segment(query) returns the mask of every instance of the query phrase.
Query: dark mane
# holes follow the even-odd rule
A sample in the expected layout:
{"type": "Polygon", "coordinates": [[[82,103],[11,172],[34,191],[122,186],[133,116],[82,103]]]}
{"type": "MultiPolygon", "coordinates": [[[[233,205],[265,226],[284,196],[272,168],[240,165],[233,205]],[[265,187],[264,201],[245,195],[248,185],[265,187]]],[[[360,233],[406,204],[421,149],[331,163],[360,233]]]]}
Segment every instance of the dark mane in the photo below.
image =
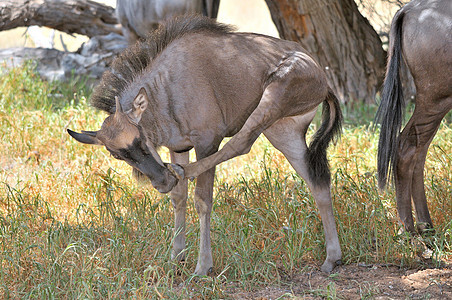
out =
{"type": "Polygon", "coordinates": [[[101,81],[95,88],[90,99],[91,105],[97,108],[105,111],[111,114],[115,112],[115,96],[120,96],[123,91],[140,75],[152,64],[153,59],[175,40],[180,38],[189,33],[202,32],[206,32],[220,34],[225,34],[233,31],[232,27],[224,24],[218,23],[214,20],[200,15],[187,15],[174,18],[160,25],[158,29],[148,35],[144,41],[139,42],[128,48],[116,58],[114,60],[110,69],[103,74],[101,81]]]}

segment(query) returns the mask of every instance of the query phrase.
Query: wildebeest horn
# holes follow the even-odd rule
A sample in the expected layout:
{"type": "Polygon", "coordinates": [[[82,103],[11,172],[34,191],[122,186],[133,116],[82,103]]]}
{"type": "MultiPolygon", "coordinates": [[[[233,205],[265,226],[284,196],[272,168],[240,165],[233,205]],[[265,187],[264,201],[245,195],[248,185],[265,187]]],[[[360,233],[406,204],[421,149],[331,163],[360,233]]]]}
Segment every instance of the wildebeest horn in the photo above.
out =
{"type": "Polygon", "coordinates": [[[98,132],[90,131],[83,131],[82,133],[78,133],[73,131],[69,129],[67,129],[68,134],[72,137],[79,142],[87,144],[93,144],[102,145],[102,143],[96,137],[96,133],[98,132]]]}
{"type": "Polygon", "coordinates": [[[81,132],[90,136],[95,137],[97,136],[97,132],[99,131],[86,131],[82,130],[81,132]]]}
{"type": "Polygon", "coordinates": [[[115,97],[116,113],[119,113],[117,112],[121,113],[123,112],[122,107],[120,103],[119,98],[120,97],[116,96],[115,97]]]}

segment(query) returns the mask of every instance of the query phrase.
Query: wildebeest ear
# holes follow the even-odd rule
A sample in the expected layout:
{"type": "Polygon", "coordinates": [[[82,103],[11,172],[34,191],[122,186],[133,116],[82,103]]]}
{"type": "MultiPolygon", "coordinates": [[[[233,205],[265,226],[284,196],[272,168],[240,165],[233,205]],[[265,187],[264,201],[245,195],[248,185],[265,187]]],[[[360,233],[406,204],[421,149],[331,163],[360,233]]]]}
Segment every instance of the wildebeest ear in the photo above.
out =
{"type": "Polygon", "coordinates": [[[141,119],[143,113],[146,109],[148,105],[149,100],[148,97],[146,90],[143,88],[141,88],[138,94],[133,101],[133,107],[131,112],[129,116],[130,116],[133,121],[138,124],[138,123],[141,119]]]}
{"type": "Polygon", "coordinates": [[[122,107],[120,103],[119,97],[117,96],[115,96],[115,103],[116,109],[116,113],[121,113],[123,112],[122,107]]]}
{"type": "Polygon", "coordinates": [[[86,144],[92,144],[99,145],[103,145],[101,141],[96,137],[96,133],[98,132],[90,131],[85,131],[87,132],[82,131],[82,133],[78,133],[73,131],[69,129],[67,129],[68,134],[79,142],[86,144]]]}

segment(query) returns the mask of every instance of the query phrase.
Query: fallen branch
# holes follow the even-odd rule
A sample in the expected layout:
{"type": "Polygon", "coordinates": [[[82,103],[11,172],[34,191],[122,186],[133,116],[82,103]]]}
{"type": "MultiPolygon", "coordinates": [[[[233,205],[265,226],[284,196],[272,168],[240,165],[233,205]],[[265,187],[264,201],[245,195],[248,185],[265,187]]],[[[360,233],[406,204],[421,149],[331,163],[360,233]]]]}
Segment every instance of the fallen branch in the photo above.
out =
{"type": "Polygon", "coordinates": [[[0,3],[0,31],[23,26],[30,26],[34,25],[50,27],[70,34],[77,33],[91,37],[102,35],[106,35],[112,32],[121,33],[120,27],[114,13],[114,8],[89,0],[2,0],[0,3]]]}

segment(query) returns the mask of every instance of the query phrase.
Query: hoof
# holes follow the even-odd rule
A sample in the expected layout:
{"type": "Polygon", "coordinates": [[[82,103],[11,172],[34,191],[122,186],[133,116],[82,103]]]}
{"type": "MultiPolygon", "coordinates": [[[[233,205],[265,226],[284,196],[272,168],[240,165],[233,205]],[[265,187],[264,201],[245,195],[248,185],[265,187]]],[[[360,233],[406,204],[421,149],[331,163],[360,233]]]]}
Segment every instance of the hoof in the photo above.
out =
{"type": "Polygon", "coordinates": [[[326,273],[330,273],[336,266],[342,265],[342,260],[336,260],[335,262],[325,261],[323,265],[321,267],[321,271],[326,273]]]}
{"type": "Polygon", "coordinates": [[[435,231],[432,225],[428,223],[418,223],[416,226],[416,230],[420,236],[425,237],[433,236],[435,235],[435,231]]]}
{"type": "Polygon", "coordinates": [[[179,180],[183,180],[185,176],[184,168],[177,164],[173,164],[171,163],[166,165],[169,171],[179,180]]]}
{"type": "Polygon", "coordinates": [[[172,267],[174,274],[179,276],[184,274],[183,269],[185,268],[186,264],[185,260],[180,260],[182,261],[174,261],[172,267]]]}
{"type": "Polygon", "coordinates": [[[171,256],[171,260],[176,263],[185,263],[185,253],[182,251],[181,250],[178,254],[174,254],[174,252],[171,256]]]}
{"type": "Polygon", "coordinates": [[[206,276],[212,273],[213,269],[213,267],[208,267],[210,268],[204,268],[206,269],[200,268],[198,270],[198,268],[195,270],[194,275],[199,276],[206,276]]]}

